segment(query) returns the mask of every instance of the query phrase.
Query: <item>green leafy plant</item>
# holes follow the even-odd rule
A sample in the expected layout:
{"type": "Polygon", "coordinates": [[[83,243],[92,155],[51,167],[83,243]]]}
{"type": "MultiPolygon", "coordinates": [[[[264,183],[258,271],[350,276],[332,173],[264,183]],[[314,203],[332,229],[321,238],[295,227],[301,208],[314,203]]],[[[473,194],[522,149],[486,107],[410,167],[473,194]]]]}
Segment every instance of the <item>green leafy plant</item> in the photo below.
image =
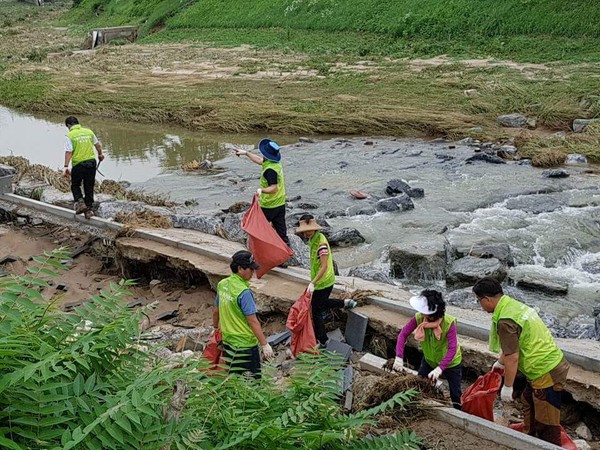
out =
{"type": "Polygon", "coordinates": [[[53,449],[293,449],[391,448],[417,448],[420,439],[406,431],[393,436],[374,438],[364,436],[366,426],[375,424],[375,416],[388,409],[404,405],[414,396],[415,392],[401,392],[387,402],[372,409],[354,414],[342,414],[340,403],[340,363],[330,355],[304,355],[298,359],[289,378],[279,378],[273,368],[267,367],[261,380],[220,371],[209,371],[207,363],[200,358],[165,362],[155,359],[151,350],[141,344],[139,323],[142,311],[133,312],[124,306],[131,282],[123,281],[96,295],[70,313],[61,312],[41,294],[66,268],[62,262],[69,257],[65,248],[35,258],[26,275],[0,278],[0,447],[14,449],[42,448],[53,449]]]}

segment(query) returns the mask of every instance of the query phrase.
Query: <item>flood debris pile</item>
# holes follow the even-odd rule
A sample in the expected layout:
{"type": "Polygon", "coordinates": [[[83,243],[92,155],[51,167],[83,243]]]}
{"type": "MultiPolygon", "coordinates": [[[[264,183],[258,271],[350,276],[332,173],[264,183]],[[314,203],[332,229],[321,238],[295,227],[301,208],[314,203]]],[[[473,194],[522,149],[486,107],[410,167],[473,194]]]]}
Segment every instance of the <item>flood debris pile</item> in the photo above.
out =
{"type": "Polygon", "coordinates": [[[150,228],[165,229],[173,227],[171,221],[166,217],[158,212],[146,210],[143,211],[131,212],[122,211],[116,214],[114,218],[115,221],[121,223],[129,228],[150,228]]]}

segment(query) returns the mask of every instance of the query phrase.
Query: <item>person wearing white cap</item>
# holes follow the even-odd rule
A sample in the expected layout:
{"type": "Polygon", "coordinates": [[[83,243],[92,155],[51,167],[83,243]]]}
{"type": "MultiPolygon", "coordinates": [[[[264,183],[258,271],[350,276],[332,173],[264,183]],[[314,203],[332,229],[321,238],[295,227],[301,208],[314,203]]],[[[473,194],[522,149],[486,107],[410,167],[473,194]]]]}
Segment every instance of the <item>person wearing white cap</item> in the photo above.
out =
{"type": "Polygon", "coordinates": [[[418,373],[422,377],[426,377],[436,383],[442,374],[448,380],[451,400],[454,408],[461,409],[462,354],[458,341],[456,327],[456,318],[445,313],[446,306],[441,293],[435,290],[423,290],[419,296],[412,297],[409,301],[411,305],[417,312],[413,318],[403,327],[397,339],[396,356],[393,367],[393,371],[401,371],[404,366],[403,358],[406,341],[410,334],[414,333],[415,340],[420,343],[423,353],[423,357],[418,373]]]}

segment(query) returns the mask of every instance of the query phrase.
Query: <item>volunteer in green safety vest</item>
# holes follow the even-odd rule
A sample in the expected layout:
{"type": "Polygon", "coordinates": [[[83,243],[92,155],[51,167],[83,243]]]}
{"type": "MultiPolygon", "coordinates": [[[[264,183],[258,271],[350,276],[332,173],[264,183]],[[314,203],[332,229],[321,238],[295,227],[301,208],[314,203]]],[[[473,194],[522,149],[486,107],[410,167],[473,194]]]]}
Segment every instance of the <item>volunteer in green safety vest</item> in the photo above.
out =
{"type": "Polygon", "coordinates": [[[256,315],[257,310],[253,294],[250,290],[249,281],[259,267],[249,251],[242,250],[234,253],[230,266],[232,275],[220,281],[217,286],[217,293],[213,315],[213,325],[215,329],[221,328],[225,357],[233,371],[250,372],[256,376],[260,375],[261,367],[261,361],[259,347],[259,343],[265,360],[273,358],[273,351],[266,339],[256,315]]]}
{"type": "Polygon", "coordinates": [[[423,353],[423,357],[418,372],[421,377],[428,378],[435,384],[443,373],[448,382],[452,404],[457,409],[461,409],[462,354],[458,339],[456,327],[456,318],[445,312],[446,306],[441,293],[435,290],[423,290],[419,296],[412,297],[409,301],[411,305],[418,313],[403,327],[397,339],[396,354],[393,370],[400,371],[404,368],[404,350],[407,339],[413,332],[415,340],[420,344],[423,353]]]}
{"type": "Polygon", "coordinates": [[[311,280],[307,288],[308,292],[312,294],[311,307],[316,337],[321,347],[326,347],[328,340],[324,325],[323,315],[326,309],[335,308],[353,309],[358,304],[352,299],[341,300],[329,298],[335,282],[335,276],[331,251],[327,238],[320,232],[322,228],[311,214],[304,214],[300,219],[295,232],[307,243],[310,249],[311,280]]]}
{"type": "Polygon", "coordinates": [[[274,141],[264,138],[259,143],[259,149],[262,155],[256,155],[251,152],[245,150],[235,149],[236,156],[246,155],[253,162],[262,166],[262,170],[260,180],[260,186],[257,192],[261,208],[267,219],[284,242],[289,245],[289,240],[287,236],[286,217],[286,192],[285,183],[281,159],[280,147],[274,141]]]}
{"type": "Polygon", "coordinates": [[[527,378],[527,385],[521,397],[524,407],[524,432],[560,446],[561,442],[560,412],[561,395],[567,380],[569,365],[545,324],[534,309],[504,294],[501,284],[496,279],[487,277],[478,281],[472,289],[484,310],[493,314],[489,342],[490,350],[501,353],[493,368],[504,372],[504,385],[501,391],[501,399],[505,402],[513,402],[513,386],[518,370],[527,378]]]}
{"type": "Polygon", "coordinates": [[[97,167],[94,147],[98,154],[98,161],[104,160],[104,156],[101,144],[91,129],[81,127],[77,118],[70,116],[65,119],[65,124],[69,130],[65,140],[64,177],[71,177],[71,189],[75,203],[75,210],[76,214],[84,213],[86,218],[93,217],[94,190],[96,171],[97,167]],[[82,194],[81,187],[83,182],[84,194],[82,194]],[[69,163],[71,163],[72,168],[69,172],[69,163]]]}

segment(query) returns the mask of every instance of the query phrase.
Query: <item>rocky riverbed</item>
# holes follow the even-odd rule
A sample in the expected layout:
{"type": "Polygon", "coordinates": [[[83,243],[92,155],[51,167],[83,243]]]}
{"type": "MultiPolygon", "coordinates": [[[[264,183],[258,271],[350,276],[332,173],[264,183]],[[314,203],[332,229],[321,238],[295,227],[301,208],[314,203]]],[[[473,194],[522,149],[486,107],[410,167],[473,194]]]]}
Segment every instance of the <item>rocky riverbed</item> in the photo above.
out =
{"type": "MultiPolygon", "coordinates": [[[[478,308],[468,290],[476,278],[489,274],[505,282],[508,292],[540,309],[542,315],[557,336],[577,338],[600,338],[600,319],[595,318],[600,292],[600,186],[584,158],[573,154],[564,168],[545,170],[532,167],[527,160],[520,159],[518,150],[511,142],[483,143],[468,139],[458,142],[416,140],[385,138],[353,139],[338,138],[321,141],[305,139],[282,149],[288,197],[288,224],[291,230],[301,213],[310,212],[325,226],[341,272],[389,283],[401,283],[416,291],[432,284],[444,290],[450,303],[467,308],[478,308]],[[355,199],[350,190],[359,190],[368,195],[366,199],[355,199]]],[[[213,164],[223,170],[216,174],[194,173],[170,170],[144,183],[134,183],[133,187],[166,194],[181,204],[175,208],[151,208],[169,219],[173,226],[194,229],[240,242],[245,240],[240,221],[256,187],[260,168],[245,159],[227,155],[213,164]]],[[[97,212],[102,217],[111,218],[121,211],[141,211],[149,208],[146,204],[103,198],[97,212]]],[[[291,236],[297,265],[307,266],[307,249],[297,237],[291,236]]],[[[45,189],[41,199],[58,205],[70,201],[69,195],[45,189]]]]}

